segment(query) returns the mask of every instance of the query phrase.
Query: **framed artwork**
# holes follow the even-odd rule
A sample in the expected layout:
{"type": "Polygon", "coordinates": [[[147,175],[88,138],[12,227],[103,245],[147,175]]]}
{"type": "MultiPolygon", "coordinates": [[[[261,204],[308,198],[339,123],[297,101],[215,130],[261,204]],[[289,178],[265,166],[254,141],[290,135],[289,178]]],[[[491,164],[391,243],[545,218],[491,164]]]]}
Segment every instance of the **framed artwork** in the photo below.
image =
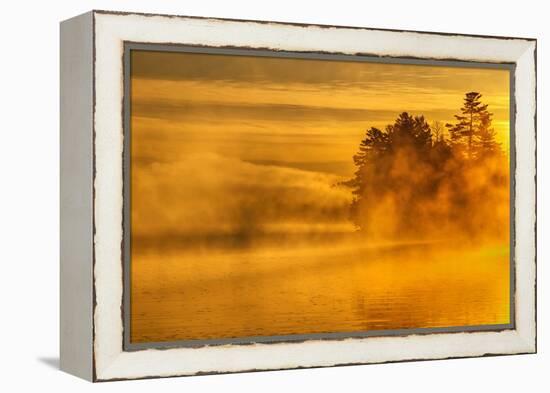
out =
{"type": "Polygon", "coordinates": [[[498,355],[536,353],[536,43],[535,39],[496,37],[93,11],[61,23],[61,369],[89,380],[96,381],[498,355]]]}

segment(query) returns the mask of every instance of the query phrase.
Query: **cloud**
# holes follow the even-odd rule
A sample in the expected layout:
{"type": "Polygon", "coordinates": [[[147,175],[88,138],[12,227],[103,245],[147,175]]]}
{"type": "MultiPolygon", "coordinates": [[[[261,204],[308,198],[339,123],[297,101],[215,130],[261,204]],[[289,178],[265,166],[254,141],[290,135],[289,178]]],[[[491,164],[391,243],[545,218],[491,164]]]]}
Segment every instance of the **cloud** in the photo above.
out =
{"type": "MultiPolygon", "coordinates": [[[[272,122],[283,121],[294,121],[298,120],[306,122],[311,121],[323,122],[329,120],[352,121],[382,121],[395,116],[397,110],[393,109],[383,110],[375,110],[355,108],[340,108],[309,105],[284,104],[280,103],[276,104],[241,103],[231,102],[202,102],[190,99],[170,100],[141,98],[133,101],[132,108],[132,113],[142,117],[179,120],[191,119],[196,120],[206,120],[213,117],[222,118],[226,121],[238,119],[246,119],[250,121],[267,120],[272,122]]],[[[449,110],[444,112],[448,114],[449,110]]]]}
{"type": "Polygon", "coordinates": [[[500,90],[501,86],[508,82],[509,71],[484,68],[393,64],[384,63],[291,58],[202,54],[179,52],[134,51],[132,53],[132,73],[134,77],[139,78],[176,81],[180,80],[197,81],[221,81],[225,83],[248,83],[272,85],[298,83],[306,90],[311,85],[317,85],[326,88],[343,88],[360,85],[363,89],[372,90],[388,89],[399,90],[414,87],[428,88],[433,94],[433,89],[463,90],[465,84],[476,86],[483,85],[487,87],[483,90],[500,90]]]}

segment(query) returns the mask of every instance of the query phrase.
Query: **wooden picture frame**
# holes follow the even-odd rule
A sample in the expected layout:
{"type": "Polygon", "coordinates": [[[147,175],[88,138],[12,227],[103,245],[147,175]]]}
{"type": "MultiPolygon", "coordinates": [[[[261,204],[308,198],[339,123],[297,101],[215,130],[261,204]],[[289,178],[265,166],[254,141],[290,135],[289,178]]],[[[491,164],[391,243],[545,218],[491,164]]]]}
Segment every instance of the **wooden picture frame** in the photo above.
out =
{"type": "Polygon", "coordinates": [[[61,22],[61,284],[60,349],[62,370],[91,381],[100,381],[269,370],[532,353],[536,349],[536,39],[496,37],[344,27],[95,11],[61,22]],[[133,343],[130,339],[130,266],[131,260],[130,213],[130,54],[132,50],[304,59],[351,61],[385,64],[439,65],[462,68],[475,67],[507,70],[510,74],[510,281],[510,320],[505,324],[395,329],[284,335],[273,335],[197,340],[172,339],[159,342],[133,343]]]}

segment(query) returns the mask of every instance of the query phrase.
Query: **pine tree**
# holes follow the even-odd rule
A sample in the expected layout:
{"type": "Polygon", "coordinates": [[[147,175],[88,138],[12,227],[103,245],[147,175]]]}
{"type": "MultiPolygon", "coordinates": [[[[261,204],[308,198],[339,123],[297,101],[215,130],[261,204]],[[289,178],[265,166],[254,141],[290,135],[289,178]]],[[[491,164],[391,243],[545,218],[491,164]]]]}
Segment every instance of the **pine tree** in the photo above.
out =
{"type": "Polygon", "coordinates": [[[354,163],[359,169],[366,165],[368,161],[372,159],[376,155],[378,155],[387,150],[388,146],[388,135],[379,129],[372,126],[366,133],[365,138],[360,142],[359,150],[357,154],[353,156],[354,163]]]}
{"type": "Polygon", "coordinates": [[[501,150],[501,146],[496,140],[496,132],[492,126],[492,118],[493,114],[487,111],[483,111],[485,112],[480,113],[480,121],[479,128],[477,132],[475,143],[476,157],[481,158],[491,155],[498,154],[501,150]]]}
{"type": "Polygon", "coordinates": [[[431,147],[432,141],[432,134],[429,124],[425,121],[424,116],[412,116],[405,112],[404,112],[399,115],[394,124],[387,127],[387,132],[390,139],[390,144],[394,150],[405,147],[411,147],[420,152],[424,149],[431,147]]]}
{"type": "Polygon", "coordinates": [[[452,145],[465,145],[468,158],[472,158],[474,137],[479,127],[481,121],[481,117],[487,112],[487,104],[482,104],[481,99],[482,95],[477,92],[469,92],[465,95],[463,107],[460,110],[462,115],[455,115],[457,122],[456,124],[447,124],[451,138],[452,145]]]}
{"type": "Polygon", "coordinates": [[[351,205],[350,217],[358,227],[361,227],[361,221],[358,216],[358,212],[360,205],[364,206],[368,204],[367,200],[371,194],[365,190],[378,182],[375,179],[378,171],[377,169],[383,161],[383,156],[387,153],[389,146],[389,139],[387,133],[375,127],[371,127],[367,131],[364,139],[360,142],[359,151],[352,157],[357,168],[353,178],[340,184],[353,188],[354,199],[351,205]]]}

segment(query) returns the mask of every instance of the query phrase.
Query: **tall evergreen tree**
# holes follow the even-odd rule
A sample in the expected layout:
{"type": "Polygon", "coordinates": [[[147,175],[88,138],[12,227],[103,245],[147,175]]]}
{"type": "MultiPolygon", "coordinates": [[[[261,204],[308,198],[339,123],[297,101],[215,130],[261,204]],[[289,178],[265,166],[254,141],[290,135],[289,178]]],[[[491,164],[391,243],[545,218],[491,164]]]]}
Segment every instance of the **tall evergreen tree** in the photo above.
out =
{"type": "Polygon", "coordinates": [[[371,127],[366,133],[365,138],[361,141],[358,152],[353,158],[355,165],[360,169],[376,156],[381,154],[387,150],[388,146],[388,134],[377,128],[371,127]]]}
{"type": "Polygon", "coordinates": [[[376,175],[380,173],[378,169],[384,161],[384,155],[388,154],[389,140],[387,133],[375,127],[371,127],[367,131],[364,139],[360,142],[359,151],[352,157],[357,168],[352,179],[341,184],[353,188],[354,199],[351,206],[351,218],[359,228],[361,225],[358,219],[358,211],[360,204],[364,204],[370,193],[366,192],[367,187],[372,187],[375,183],[379,183],[375,179],[376,175]]]}
{"type": "Polygon", "coordinates": [[[452,145],[465,145],[468,158],[472,158],[474,137],[481,121],[482,116],[487,112],[487,104],[482,104],[481,99],[482,95],[477,92],[468,92],[465,96],[463,105],[461,109],[461,115],[455,115],[457,122],[454,124],[447,124],[451,138],[452,145]]]}
{"type": "Polygon", "coordinates": [[[420,151],[431,146],[432,140],[432,134],[429,124],[425,121],[424,116],[414,116],[410,115],[406,112],[404,112],[399,115],[394,124],[387,127],[387,131],[390,141],[391,146],[394,150],[407,147],[413,148],[420,151]]]}

